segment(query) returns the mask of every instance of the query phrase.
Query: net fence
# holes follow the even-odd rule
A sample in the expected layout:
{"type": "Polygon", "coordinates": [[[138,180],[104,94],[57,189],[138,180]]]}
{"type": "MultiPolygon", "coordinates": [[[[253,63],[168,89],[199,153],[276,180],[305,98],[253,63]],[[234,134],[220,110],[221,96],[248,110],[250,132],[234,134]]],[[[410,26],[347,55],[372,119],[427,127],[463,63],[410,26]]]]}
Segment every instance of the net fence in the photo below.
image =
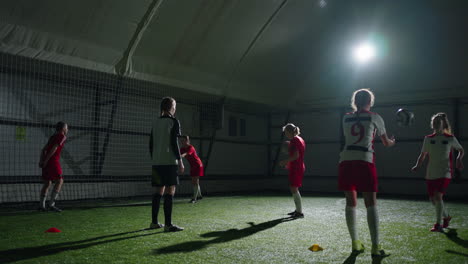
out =
{"type": "MultiPolygon", "coordinates": [[[[61,164],[64,172],[65,184],[59,199],[68,200],[146,196],[152,193],[150,184],[151,162],[148,144],[152,121],[158,116],[160,99],[165,96],[173,96],[177,101],[177,115],[182,127],[182,133],[190,136],[209,174],[203,190],[208,192],[245,191],[256,193],[260,190],[284,190],[287,171],[278,167],[277,163],[282,142],[281,127],[288,122],[298,123],[308,145],[306,157],[307,175],[304,191],[336,192],[336,165],[342,145],[341,117],[344,109],[336,108],[324,110],[316,109],[287,113],[277,106],[269,108],[265,106],[159,84],[55,63],[0,53],[0,156],[0,204],[38,201],[41,184],[41,171],[38,165],[40,151],[54,132],[55,122],[62,121],[68,123],[70,130],[61,157],[61,164]],[[222,119],[239,122],[238,126],[223,125],[222,119]],[[327,124],[327,129],[318,129],[316,124],[327,124]],[[232,129],[236,136],[231,136],[232,129]]],[[[380,105],[375,107],[387,122],[388,131],[396,132],[398,147],[385,151],[378,150],[379,178],[391,183],[384,185],[386,193],[413,192],[424,193],[424,186],[414,179],[423,179],[423,175],[413,175],[407,168],[420,151],[421,137],[427,133],[430,116],[436,112],[446,112],[452,119],[453,130],[466,150],[468,125],[464,121],[468,113],[468,99],[462,98],[441,100],[435,98],[429,102],[417,102],[408,106],[416,114],[415,125],[409,129],[400,128],[393,122],[395,105],[380,105]]],[[[178,188],[177,194],[191,194],[193,190],[188,177],[181,177],[181,184],[178,188]]],[[[465,180],[463,184],[452,185],[450,193],[465,194],[465,180]]]]}
{"type": "Polygon", "coordinates": [[[61,163],[64,174],[65,184],[60,198],[69,200],[108,197],[124,197],[146,195],[151,192],[150,183],[151,163],[148,144],[152,121],[159,115],[159,105],[161,97],[170,96],[176,98],[178,105],[177,116],[182,124],[183,133],[200,138],[210,135],[212,130],[219,125],[215,119],[217,115],[206,115],[206,113],[215,113],[219,110],[220,97],[192,92],[151,82],[122,77],[115,75],[7,54],[0,53],[0,139],[1,143],[0,194],[0,203],[34,201],[38,199],[41,180],[41,171],[38,165],[40,151],[54,131],[54,126],[59,120],[69,124],[69,134],[61,155],[61,163]],[[200,113],[205,113],[202,119],[200,113]]]}

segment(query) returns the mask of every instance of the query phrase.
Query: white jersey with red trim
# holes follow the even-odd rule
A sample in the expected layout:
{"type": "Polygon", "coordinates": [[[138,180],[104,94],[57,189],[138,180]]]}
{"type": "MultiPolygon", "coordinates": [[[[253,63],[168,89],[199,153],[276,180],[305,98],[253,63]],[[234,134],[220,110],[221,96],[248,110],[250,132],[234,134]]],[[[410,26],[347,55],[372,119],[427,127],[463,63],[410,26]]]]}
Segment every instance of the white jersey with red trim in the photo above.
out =
{"type": "Polygon", "coordinates": [[[343,150],[340,155],[340,161],[359,160],[365,161],[370,163],[374,163],[374,145],[373,145],[375,136],[380,136],[386,134],[384,122],[381,116],[376,113],[365,111],[355,112],[345,114],[342,121],[345,140],[345,145],[343,150]]]}
{"type": "Polygon", "coordinates": [[[434,134],[426,136],[423,143],[422,152],[428,153],[429,159],[426,174],[426,179],[451,178],[452,176],[452,150],[455,149],[459,150],[464,149],[453,135],[447,134],[443,134],[434,134]]]}

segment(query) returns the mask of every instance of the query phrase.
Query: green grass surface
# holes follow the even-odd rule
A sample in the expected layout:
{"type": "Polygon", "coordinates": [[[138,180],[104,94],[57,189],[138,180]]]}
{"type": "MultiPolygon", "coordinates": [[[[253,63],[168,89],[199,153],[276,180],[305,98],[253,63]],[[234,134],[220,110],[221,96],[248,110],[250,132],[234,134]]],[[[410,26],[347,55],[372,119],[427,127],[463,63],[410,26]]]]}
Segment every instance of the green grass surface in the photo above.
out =
{"type": "MultiPolygon", "coordinates": [[[[452,229],[447,229],[445,234],[428,232],[434,221],[434,209],[428,202],[384,199],[379,201],[381,243],[392,255],[381,260],[370,258],[370,239],[362,199],[358,208],[359,233],[367,251],[355,257],[350,255],[350,241],[344,217],[344,198],[303,197],[306,218],[290,221],[284,218],[293,208],[292,198],[272,196],[207,197],[197,204],[189,204],[187,199],[175,201],[173,222],[187,229],[183,232],[165,233],[161,230],[143,230],[149,226],[151,206],[149,202],[127,205],[73,208],[69,207],[61,213],[46,213],[19,211],[0,212],[0,263],[192,263],[452,263],[468,263],[468,204],[447,204],[453,218],[452,229]],[[315,242],[325,249],[320,252],[312,252],[307,249],[315,242]],[[50,226],[61,229],[62,233],[44,233],[50,226]]],[[[163,219],[162,211],[159,219],[163,219]]]]}

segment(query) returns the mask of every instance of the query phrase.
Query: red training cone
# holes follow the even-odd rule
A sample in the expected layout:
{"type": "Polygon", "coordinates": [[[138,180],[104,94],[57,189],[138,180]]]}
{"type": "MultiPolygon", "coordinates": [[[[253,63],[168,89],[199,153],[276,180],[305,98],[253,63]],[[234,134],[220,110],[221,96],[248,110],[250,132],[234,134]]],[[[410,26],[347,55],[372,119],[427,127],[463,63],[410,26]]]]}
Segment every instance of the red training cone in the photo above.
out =
{"type": "Polygon", "coordinates": [[[57,228],[53,227],[48,229],[44,232],[49,233],[59,233],[62,231],[57,228]]]}

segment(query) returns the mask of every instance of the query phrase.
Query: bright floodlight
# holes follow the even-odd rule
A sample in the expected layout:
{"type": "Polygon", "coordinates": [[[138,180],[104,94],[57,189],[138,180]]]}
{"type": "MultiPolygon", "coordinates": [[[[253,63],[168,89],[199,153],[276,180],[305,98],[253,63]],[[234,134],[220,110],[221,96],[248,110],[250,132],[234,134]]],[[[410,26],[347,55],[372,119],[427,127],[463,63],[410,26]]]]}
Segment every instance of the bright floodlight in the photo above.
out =
{"type": "Polygon", "coordinates": [[[354,58],[358,61],[358,62],[363,63],[367,62],[373,58],[375,57],[375,48],[371,45],[367,43],[357,46],[354,50],[353,53],[354,58]]]}
{"type": "Polygon", "coordinates": [[[319,6],[322,8],[324,8],[327,4],[328,3],[324,0],[320,0],[319,2],[319,6]]]}

